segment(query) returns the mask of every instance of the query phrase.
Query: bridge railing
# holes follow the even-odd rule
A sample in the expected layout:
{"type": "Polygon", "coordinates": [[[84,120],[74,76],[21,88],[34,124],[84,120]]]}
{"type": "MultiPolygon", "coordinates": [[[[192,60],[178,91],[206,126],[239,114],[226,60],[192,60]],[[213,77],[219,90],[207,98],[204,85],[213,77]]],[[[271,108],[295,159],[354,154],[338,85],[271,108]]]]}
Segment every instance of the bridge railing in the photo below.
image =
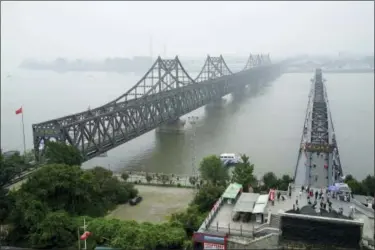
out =
{"type": "Polygon", "coordinates": [[[224,224],[219,224],[219,222],[209,226],[208,229],[209,231],[214,232],[228,233],[230,235],[237,236],[241,236],[254,237],[254,233],[255,229],[254,230],[254,225],[246,224],[230,224],[232,223],[224,224]]]}

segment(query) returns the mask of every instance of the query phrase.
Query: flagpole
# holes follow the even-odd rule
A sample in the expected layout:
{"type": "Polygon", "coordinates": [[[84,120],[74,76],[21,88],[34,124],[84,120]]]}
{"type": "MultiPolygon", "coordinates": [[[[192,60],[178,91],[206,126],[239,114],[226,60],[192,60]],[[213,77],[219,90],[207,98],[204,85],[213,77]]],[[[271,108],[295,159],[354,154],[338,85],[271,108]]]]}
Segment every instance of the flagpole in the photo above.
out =
{"type": "Polygon", "coordinates": [[[22,114],[21,112],[22,118],[22,125],[23,135],[23,139],[24,155],[24,159],[26,162],[26,150],[25,135],[24,120],[24,113],[23,106],[21,106],[22,110],[22,114]]]}

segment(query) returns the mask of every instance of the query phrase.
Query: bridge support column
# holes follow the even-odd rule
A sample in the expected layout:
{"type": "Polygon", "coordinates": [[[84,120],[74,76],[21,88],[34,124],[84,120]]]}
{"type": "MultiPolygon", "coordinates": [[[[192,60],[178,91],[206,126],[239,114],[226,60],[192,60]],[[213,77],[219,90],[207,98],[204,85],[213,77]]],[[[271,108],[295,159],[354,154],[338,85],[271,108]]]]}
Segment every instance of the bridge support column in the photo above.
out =
{"type": "Polygon", "coordinates": [[[184,126],[186,122],[185,120],[177,119],[177,120],[166,122],[168,123],[163,124],[157,128],[156,127],[156,132],[161,133],[169,133],[182,132],[184,128],[184,126]]]}

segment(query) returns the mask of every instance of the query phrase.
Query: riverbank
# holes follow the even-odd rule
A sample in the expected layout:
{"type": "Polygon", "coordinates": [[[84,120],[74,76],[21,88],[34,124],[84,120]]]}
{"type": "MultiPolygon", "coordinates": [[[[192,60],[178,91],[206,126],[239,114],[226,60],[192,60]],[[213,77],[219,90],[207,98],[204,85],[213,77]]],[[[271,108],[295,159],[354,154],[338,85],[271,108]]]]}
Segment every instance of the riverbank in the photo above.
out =
{"type": "Polygon", "coordinates": [[[166,187],[178,187],[193,188],[201,184],[202,180],[198,176],[194,177],[195,176],[181,175],[171,174],[155,173],[136,171],[125,171],[122,173],[113,173],[119,180],[139,185],[163,186],[166,187]],[[125,173],[127,178],[125,179],[121,176],[125,173]]]}

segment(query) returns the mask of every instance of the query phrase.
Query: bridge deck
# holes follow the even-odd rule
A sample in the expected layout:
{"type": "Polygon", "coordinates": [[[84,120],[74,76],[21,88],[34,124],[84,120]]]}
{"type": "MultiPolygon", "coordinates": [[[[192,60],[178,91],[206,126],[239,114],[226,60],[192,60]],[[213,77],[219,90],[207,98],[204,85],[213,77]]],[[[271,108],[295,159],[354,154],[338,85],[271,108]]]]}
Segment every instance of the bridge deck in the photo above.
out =
{"type": "Polygon", "coordinates": [[[310,181],[310,185],[313,187],[327,187],[328,185],[328,170],[323,167],[326,163],[325,158],[328,154],[321,154],[317,155],[317,153],[309,153],[312,158],[311,161],[312,166],[310,173],[311,176],[310,181]]]}
{"type": "MultiPolygon", "coordinates": [[[[338,153],[337,146],[333,143],[332,138],[334,133],[328,104],[327,95],[321,76],[316,75],[312,85],[311,91],[309,95],[308,105],[306,111],[306,116],[301,144],[300,151],[297,161],[294,179],[295,185],[301,186],[302,185],[306,186],[309,185],[316,188],[325,188],[332,184],[337,180],[339,176],[335,176],[335,178],[330,177],[329,173],[333,172],[333,159],[336,158],[333,153],[323,151],[318,149],[318,153],[308,149],[308,145],[316,145],[321,146],[326,144],[335,146],[338,157],[338,153]]],[[[339,165],[338,161],[336,160],[337,165],[339,165]]]]}

